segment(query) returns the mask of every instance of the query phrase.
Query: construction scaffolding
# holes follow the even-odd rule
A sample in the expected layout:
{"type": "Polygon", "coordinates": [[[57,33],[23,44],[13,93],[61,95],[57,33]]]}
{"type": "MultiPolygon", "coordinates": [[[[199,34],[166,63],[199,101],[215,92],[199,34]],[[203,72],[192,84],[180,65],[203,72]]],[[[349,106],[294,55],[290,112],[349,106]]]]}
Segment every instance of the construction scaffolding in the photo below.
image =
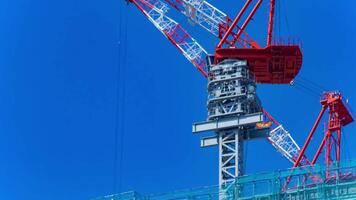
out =
{"type": "Polygon", "coordinates": [[[224,199],[233,200],[237,199],[246,200],[317,200],[321,199],[340,200],[351,200],[356,199],[356,160],[344,162],[339,164],[335,163],[326,169],[327,166],[321,165],[309,166],[269,173],[252,174],[238,177],[233,185],[228,187],[228,191],[219,189],[219,186],[214,186],[191,189],[161,194],[143,196],[136,192],[129,192],[101,197],[92,200],[190,200],[194,199],[205,200],[213,200],[224,199]],[[329,178],[326,174],[327,170],[334,172],[335,176],[329,178]],[[292,177],[287,189],[285,182],[292,177]]]}

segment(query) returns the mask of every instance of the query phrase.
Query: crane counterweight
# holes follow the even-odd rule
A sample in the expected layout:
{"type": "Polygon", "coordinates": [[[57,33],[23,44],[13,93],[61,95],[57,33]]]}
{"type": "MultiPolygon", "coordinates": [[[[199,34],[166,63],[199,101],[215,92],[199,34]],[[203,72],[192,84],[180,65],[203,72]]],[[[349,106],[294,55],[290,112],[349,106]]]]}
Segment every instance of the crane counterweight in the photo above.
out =
{"type": "Polygon", "coordinates": [[[224,48],[216,49],[215,56],[215,63],[218,63],[225,59],[240,59],[247,60],[249,66],[251,71],[254,75],[257,83],[285,84],[288,84],[292,82],[300,71],[302,63],[302,54],[298,45],[272,45],[265,48],[260,49],[250,48],[224,48]]]}

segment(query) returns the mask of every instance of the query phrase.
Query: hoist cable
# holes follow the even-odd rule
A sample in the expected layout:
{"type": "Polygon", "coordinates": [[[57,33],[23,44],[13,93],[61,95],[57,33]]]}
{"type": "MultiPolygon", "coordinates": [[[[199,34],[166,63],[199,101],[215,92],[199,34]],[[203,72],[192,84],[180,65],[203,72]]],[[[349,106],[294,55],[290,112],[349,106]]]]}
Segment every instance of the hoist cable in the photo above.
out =
{"type": "Polygon", "coordinates": [[[319,99],[320,97],[321,96],[317,93],[314,92],[316,91],[311,90],[307,87],[303,85],[296,82],[291,85],[295,87],[292,87],[298,89],[298,90],[303,92],[309,95],[310,96],[315,97],[319,99]]]}
{"type": "Polygon", "coordinates": [[[119,4],[119,34],[118,43],[118,66],[116,75],[115,79],[115,109],[114,124],[115,122],[114,129],[114,164],[113,168],[114,172],[113,181],[113,193],[117,193],[117,189],[121,190],[122,184],[123,152],[124,128],[123,118],[124,112],[123,114],[124,93],[120,92],[124,90],[119,87],[124,86],[124,85],[120,83],[121,80],[124,84],[124,77],[122,71],[124,67],[126,61],[125,60],[126,54],[125,47],[122,46],[127,44],[126,43],[123,38],[123,32],[126,32],[126,30],[123,31],[123,6],[121,1],[119,4]],[[119,152],[119,143],[120,145],[120,155],[119,152]],[[120,132],[121,134],[119,138],[120,132]]]}
{"type": "Polygon", "coordinates": [[[308,79],[304,77],[300,76],[298,76],[298,77],[291,85],[295,86],[296,89],[302,90],[310,95],[315,96],[316,96],[319,98],[322,96],[323,92],[327,91],[327,89],[323,86],[321,84],[315,83],[315,82],[308,79]]]}
{"type": "Polygon", "coordinates": [[[316,95],[321,96],[323,92],[323,90],[321,90],[312,86],[308,83],[300,80],[296,80],[294,84],[296,84],[306,88],[310,91],[316,95]]]}
{"type": "Polygon", "coordinates": [[[120,154],[119,161],[120,159],[119,178],[119,188],[120,192],[122,190],[124,165],[124,152],[125,130],[125,114],[126,108],[125,110],[126,94],[126,83],[125,79],[126,73],[126,67],[128,63],[127,56],[127,23],[127,12],[125,12],[124,15],[124,43],[123,47],[124,51],[123,56],[123,62],[121,74],[122,86],[121,111],[121,128],[120,133],[121,131],[120,146],[120,154]]]}
{"type": "MultiPolygon", "coordinates": [[[[285,20],[287,31],[288,36],[292,35],[290,33],[290,29],[288,19],[287,14],[285,14],[283,15],[285,20]]],[[[284,5],[284,1],[282,1],[281,6],[282,7],[281,10],[285,10],[286,6],[284,5]]]]}
{"type": "Polygon", "coordinates": [[[277,16],[278,20],[278,39],[281,40],[281,9],[280,2],[281,1],[277,0],[278,14],[277,16]]]}
{"type": "Polygon", "coordinates": [[[298,78],[304,81],[309,83],[315,87],[321,89],[319,90],[327,91],[327,89],[322,85],[308,79],[302,76],[299,76],[298,78]]]}

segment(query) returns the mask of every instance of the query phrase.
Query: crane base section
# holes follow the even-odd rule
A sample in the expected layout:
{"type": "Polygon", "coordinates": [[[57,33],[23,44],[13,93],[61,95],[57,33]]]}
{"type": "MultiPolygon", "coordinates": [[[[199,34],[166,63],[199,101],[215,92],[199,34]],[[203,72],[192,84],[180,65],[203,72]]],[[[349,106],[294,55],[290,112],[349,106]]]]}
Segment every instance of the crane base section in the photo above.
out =
{"type": "Polygon", "coordinates": [[[287,84],[291,83],[299,72],[301,68],[302,62],[302,54],[299,46],[295,45],[272,45],[265,48],[260,49],[242,48],[224,48],[216,49],[215,56],[215,63],[218,63],[226,59],[238,59],[247,60],[250,70],[253,74],[257,83],[283,84],[287,84]]]}

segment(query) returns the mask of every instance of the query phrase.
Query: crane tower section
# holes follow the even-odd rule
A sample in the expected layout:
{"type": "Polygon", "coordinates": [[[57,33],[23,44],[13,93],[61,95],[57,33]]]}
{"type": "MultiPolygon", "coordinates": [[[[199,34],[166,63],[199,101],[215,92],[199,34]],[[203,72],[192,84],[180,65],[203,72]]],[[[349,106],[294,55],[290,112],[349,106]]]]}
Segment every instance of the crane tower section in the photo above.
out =
{"type": "Polygon", "coordinates": [[[256,138],[267,137],[269,128],[258,127],[257,124],[264,122],[261,104],[256,94],[256,83],[253,75],[250,71],[248,66],[246,60],[231,59],[227,59],[215,65],[211,61],[208,67],[209,72],[208,93],[208,101],[207,105],[208,111],[208,117],[206,122],[193,124],[193,132],[212,131],[216,133],[214,136],[202,139],[201,146],[204,147],[218,145],[219,149],[219,184],[221,187],[228,186],[239,176],[244,174],[244,162],[243,158],[244,146],[244,141],[256,138]]]}

